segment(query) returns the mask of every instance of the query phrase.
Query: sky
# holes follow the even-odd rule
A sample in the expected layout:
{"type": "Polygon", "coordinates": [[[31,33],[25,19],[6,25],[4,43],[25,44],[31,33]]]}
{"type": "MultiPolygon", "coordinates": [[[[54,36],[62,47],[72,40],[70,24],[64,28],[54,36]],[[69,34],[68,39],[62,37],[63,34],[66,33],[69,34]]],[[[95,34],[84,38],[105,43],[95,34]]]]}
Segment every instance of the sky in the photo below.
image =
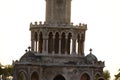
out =
{"type": "MultiPolygon", "coordinates": [[[[120,54],[120,28],[120,1],[118,0],[72,0],[71,20],[71,22],[72,22],[76,25],[80,23],[84,23],[87,24],[88,30],[86,31],[85,50],[85,55],[89,54],[89,49],[91,48],[93,49],[92,53],[99,59],[97,60],[105,61],[105,70],[109,70],[112,78],[114,77],[114,75],[118,73],[118,69],[120,69],[120,54]]],[[[45,20],[45,0],[0,0],[0,62],[5,65],[8,64],[12,64],[12,60],[19,60],[19,59],[25,52],[25,51],[30,44],[31,44],[30,39],[30,33],[29,29],[30,27],[30,23],[33,22],[33,24],[36,20],[37,22],[41,21],[44,22],[45,20]]]]}

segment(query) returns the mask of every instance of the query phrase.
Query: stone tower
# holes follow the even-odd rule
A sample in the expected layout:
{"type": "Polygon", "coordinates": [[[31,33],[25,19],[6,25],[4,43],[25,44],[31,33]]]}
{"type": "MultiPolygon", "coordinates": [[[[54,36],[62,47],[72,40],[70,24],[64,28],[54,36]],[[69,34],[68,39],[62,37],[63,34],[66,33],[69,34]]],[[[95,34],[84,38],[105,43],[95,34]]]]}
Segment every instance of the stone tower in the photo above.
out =
{"type": "Polygon", "coordinates": [[[44,23],[40,22],[39,23],[35,22],[34,24],[32,23],[30,24],[31,38],[31,49],[29,46],[29,50],[26,50],[26,53],[18,60],[14,62],[13,61],[14,69],[14,80],[74,80],[72,79],[77,80],[103,80],[102,77],[103,70],[104,66],[104,62],[98,60],[96,56],[92,54],[92,49],[90,49],[90,53],[89,54],[85,56],[84,51],[85,33],[87,29],[87,25],[85,24],[73,25],[70,20],[71,16],[71,0],[46,0],[46,20],[44,23]]]}
{"type": "Polygon", "coordinates": [[[50,24],[50,23],[53,24],[70,24],[70,20],[71,10],[71,0],[46,0],[46,22],[50,24]]]}

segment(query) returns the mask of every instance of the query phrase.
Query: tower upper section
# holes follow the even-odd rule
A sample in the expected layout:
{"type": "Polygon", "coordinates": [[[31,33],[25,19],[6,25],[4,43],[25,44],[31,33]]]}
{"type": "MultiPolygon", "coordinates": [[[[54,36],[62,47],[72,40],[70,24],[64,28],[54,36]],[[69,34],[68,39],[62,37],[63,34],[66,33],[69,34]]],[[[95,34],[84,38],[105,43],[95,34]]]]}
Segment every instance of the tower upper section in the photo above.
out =
{"type": "Polygon", "coordinates": [[[46,20],[43,25],[41,21],[39,24],[36,21],[35,24],[30,23],[31,37],[31,49],[37,53],[44,55],[56,55],[60,56],[62,55],[66,56],[75,55],[84,56],[84,49],[85,33],[87,29],[87,25],[85,24],[81,24],[74,26],[73,23],[70,22],[71,14],[71,0],[46,0],[46,20]]]}
{"type": "Polygon", "coordinates": [[[46,22],[50,24],[50,23],[53,24],[70,24],[71,14],[71,0],[46,0],[46,22]]]}

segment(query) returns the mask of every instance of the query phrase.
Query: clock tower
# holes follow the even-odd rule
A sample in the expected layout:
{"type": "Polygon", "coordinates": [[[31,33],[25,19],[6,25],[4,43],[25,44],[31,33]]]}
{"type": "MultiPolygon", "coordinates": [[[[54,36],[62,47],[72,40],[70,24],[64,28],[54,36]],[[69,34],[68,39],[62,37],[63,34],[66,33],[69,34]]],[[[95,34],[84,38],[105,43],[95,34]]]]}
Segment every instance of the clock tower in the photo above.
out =
{"type": "Polygon", "coordinates": [[[104,80],[102,74],[103,74],[104,62],[98,60],[96,56],[92,54],[92,49],[90,49],[90,53],[87,55],[85,55],[84,50],[85,36],[87,28],[87,24],[83,24],[79,23],[79,25],[73,25],[73,23],[71,23],[71,0],[46,0],[46,19],[44,23],[41,22],[37,23],[39,22],[30,23],[31,39],[31,47],[28,48],[23,56],[18,60],[13,63],[14,67],[14,71],[13,80],[104,80]]]}

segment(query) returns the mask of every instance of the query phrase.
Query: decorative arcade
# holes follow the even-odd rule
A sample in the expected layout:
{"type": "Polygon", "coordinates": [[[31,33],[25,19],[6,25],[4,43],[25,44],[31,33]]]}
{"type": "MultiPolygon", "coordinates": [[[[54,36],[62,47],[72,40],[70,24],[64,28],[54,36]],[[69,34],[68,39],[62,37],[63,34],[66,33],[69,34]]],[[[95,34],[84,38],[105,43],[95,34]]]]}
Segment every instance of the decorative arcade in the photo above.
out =
{"type": "Polygon", "coordinates": [[[87,28],[87,25],[86,24],[82,24],[81,26],[81,24],[78,26],[69,25],[68,27],[68,25],[65,27],[60,27],[59,29],[55,27],[50,28],[48,27],[44,27],[49,25],[42,24],[44,25],[40,24],[37,24],[37,22],[34,23],[36,24],[32,24],[32,22],[30,26],[31,34],[31,40],[32,50],[38,53],[49,54],[67,54],[65,55],[74,54],[79,54],[80,56],[84,56],[84,44],[85,36],[85,32],[87,28]],[[36,29],[38,28],[41,30],[36,29]]]}

